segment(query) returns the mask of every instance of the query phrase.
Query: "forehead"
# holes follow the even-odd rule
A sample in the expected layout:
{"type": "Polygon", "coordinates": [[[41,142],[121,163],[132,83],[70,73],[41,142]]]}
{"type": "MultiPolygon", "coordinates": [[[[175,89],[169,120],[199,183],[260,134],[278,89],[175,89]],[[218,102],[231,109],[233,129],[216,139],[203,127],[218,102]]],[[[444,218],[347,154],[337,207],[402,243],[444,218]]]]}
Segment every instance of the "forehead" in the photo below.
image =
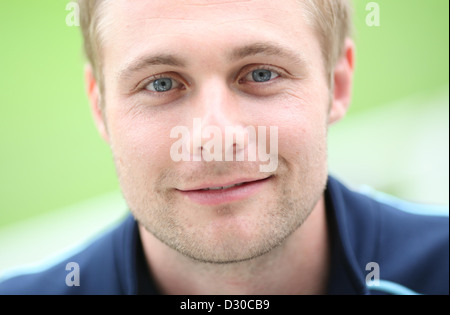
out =
{"type": "Polygon", "coordinates": [[[299,0],[285,0],[281,1],[265,0],[248,0],[244,1],[222,0],[117,0],[109,2],[105,9],[100,29],[103,51],[103,55],[109,58],[131,59],[136,56],[149,50],[156,50],[165,51],[169,49],[188,52],[210,51],[214,55],[233,45],[241,46],[250,41],[263,41],[278,42],[285,46],[292,45],[296,42],[302,42],[303,49],[311,43],[312,29],[306,24],[303,13],[303,7],[299,4],[299,0]]]}

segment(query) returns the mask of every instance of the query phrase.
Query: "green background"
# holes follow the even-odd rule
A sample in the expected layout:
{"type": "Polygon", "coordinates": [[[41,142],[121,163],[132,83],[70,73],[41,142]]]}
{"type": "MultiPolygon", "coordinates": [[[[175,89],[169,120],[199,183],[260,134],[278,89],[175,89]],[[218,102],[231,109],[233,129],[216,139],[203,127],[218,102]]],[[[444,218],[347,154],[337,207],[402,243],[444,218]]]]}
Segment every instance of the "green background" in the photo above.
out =
{"type": "MultiPolygon", "coordinates": [[[[0,228],[31,217],[36,217],[119,189],[109,149],[97,133],[92,120],[84,90],[81,39],[78,27],[66,26],[66,4],[70,1],[56,0],[0,0],[0,25],[1,35],[0,70],[0,228]]],[[[449,35],[449,0],[376,0],[380,7],[380,27],[368,27],[365,22],[368,12],[364,9],[369,1],[355,0],[355,37],[357,45],[357,57],[353,103],[347,119],[371,116],[364,114],[392,103],[420,95],[425,102],[411,102],[415,108],[420,108],[419,115],[423,115],[423,110],[440,109],[434,117],[448,126],[449,35]],[[429,104],[426,100],[438,93],[441,101],[429,104]]],[[[441,138],[433,139],[435,146],[442,147],[448,163],[448,127],[441,138]]],[[[350,138],[359,132],[344,120],[337,126],[350,138]]],[[[377,188],[398,195],[403,190],[395,185],[379,183],[377,188]]],[[[384,143],[395,140],[396,132],[401,132],[402,128],[401,124],[378,141],[384,143]]],[[[390,152],[391,157],[401,153],[403,146],[393,145],[398,151],[390,152]]],[[[376,121],[371,124],[383,129],[384,121],[376,121]]],[[[353,155],[350,150],[335,155],[353,155]]],[[[343,147],[338,144],[333,147],[338,151],[343,147]]],[[[391,172],[386,172],[385,177],[394,176],[391,172]]],[[[435,125],[434,120],[428,120],[431,126],[435,125]]],[[[400,111],[396,114],[402,116],[406,112],[400,111]]],[[[442,186],[449,183],[436,183],[442,186]]]]}

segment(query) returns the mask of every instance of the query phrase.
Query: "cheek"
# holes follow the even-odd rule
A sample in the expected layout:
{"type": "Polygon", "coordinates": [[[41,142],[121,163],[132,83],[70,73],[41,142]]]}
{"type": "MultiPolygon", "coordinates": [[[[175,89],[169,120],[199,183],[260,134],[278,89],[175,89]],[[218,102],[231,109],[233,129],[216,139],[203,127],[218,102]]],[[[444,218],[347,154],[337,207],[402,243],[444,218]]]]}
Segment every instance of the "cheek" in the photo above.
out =
{"type": "Polygon", "coordinates": [[[319,161],[322,163],[326,153],[327,119],[328,98],[321,95],[328,95],[322,92],[316,91],[302,93],[301,91],[288,91],[282,99],[280,99],[275,109],[266,115],[271,119],[270,124],[278,126],[279,148],[280,156],[288,161],[300,161],[298,160],[319,161]]]}
{"type": "Polygon", "coordinates": [[[142,115],[120,110],[111,111],[107,117],[110,134],[110,144],[118,167],[125,168],[129,171],[133,172],[135,176],[151,176],[155,174],[155,170],[164,169],[170,161],[170,146],[171,142],[170,135],[170,123],[160,119],[156,120],[152,119],[150,115],[142,115]]]}

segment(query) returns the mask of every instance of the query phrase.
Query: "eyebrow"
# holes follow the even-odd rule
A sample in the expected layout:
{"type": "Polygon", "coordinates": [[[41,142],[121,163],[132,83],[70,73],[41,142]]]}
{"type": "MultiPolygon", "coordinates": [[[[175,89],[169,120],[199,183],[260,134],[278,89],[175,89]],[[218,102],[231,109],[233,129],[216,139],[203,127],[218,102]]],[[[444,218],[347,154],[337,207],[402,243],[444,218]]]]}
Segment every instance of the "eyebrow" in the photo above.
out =
{"type": "Polygon", "coordinates": [[[177,67],[185,67],[186,63],[180,58],[174,55],[166,54],[161,54],[159,55],[144,56],[138,58],[127,65],[121,70],[118,73],[118,77],[120,78],[129,76],[136,72],[140,70],[151,66],[166,65],[177,67]]]}
{"type": "MultiPolygon", "coordinates": [[[[305,67],[306,62],[299,53],[275,43],[267,42],[256,42],[233,49],[227,55],[228,62],[234,62],[249,57],[259,55],[275,56],[277,57],[289,59],[294,63],[305,67]]],[[[166,65],[177,67],[186,67],[187,63],[179,56],[170,54],[160,54],[156,55],[144,56],[138,58],[127,65],[123,69],[118,72],[118,78],[127,77],[144,68],[153,66],[166,65]]]]}
{"type": "Polygon", "coordinates": [[[304,66],[306,63],[304,59],[299,52],[289,49],[291,48],[284,47],[276,43],[268,42],[256,42],[233,50],[230,54],[228,59],[232,62],[238,60],[243,59],[247,57],[259,55],[266,55],[279,57],[289,59],[294,63],[304,66]]]}

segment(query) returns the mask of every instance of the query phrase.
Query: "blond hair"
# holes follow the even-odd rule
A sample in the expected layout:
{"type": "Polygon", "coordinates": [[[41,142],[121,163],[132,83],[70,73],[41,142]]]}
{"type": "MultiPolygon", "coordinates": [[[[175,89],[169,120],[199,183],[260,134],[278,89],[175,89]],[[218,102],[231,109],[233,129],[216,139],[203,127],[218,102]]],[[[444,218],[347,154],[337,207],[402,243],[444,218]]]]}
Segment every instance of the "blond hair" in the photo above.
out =
{"type": "MultiPolygon", "coordinates": [[[[329,82],[331,85],[333,70],[337,61],[342,55],[346,38],[351,36],[352,30],[351,7],[350,0],[297,0],[304,6],[307,22],[314,28],[320,41],[321,47],[329,82]]],[[[103,91],[102,59],[101,52],[101,20],[102,12],[105,8],[108,1],[104,0],[78,0],[80,8],[80,24],[84,41],[84,50],[86,57],[92,68],[95,77],[99,84],[101,93],[103,91]]]]}

